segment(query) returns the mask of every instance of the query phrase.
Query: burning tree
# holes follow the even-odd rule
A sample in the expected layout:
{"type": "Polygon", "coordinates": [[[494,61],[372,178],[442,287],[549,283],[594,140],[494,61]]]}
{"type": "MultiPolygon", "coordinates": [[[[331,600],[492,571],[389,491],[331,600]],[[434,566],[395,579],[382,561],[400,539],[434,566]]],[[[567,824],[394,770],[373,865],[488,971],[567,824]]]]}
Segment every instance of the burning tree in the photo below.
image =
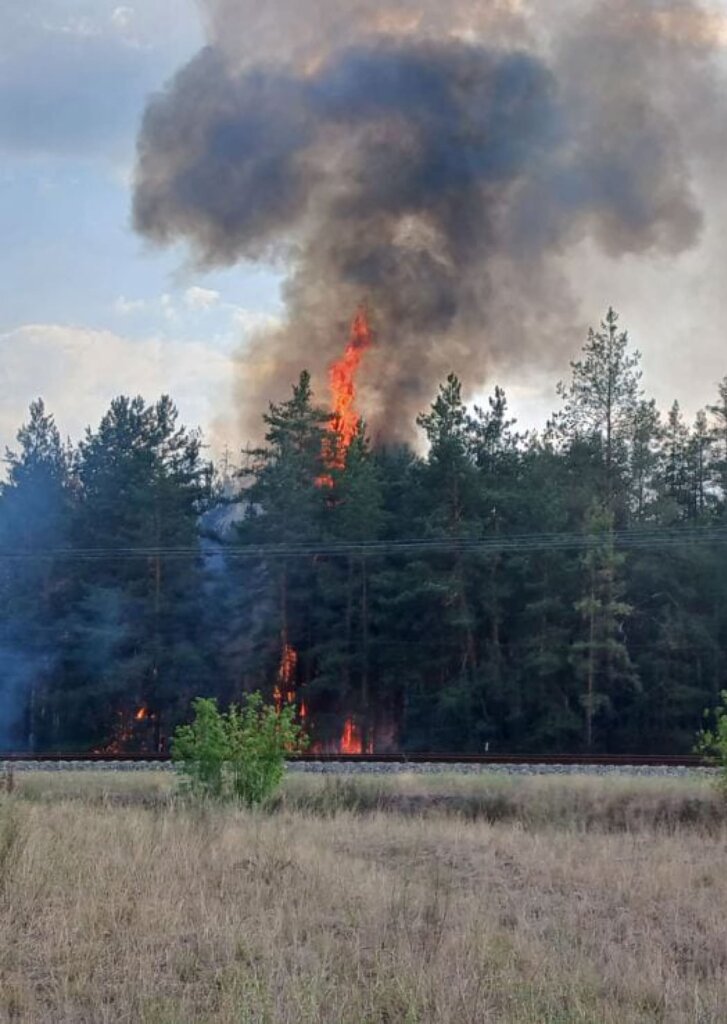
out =
{"type": "MultiPolygon", "coordinates": [[[[313,405],[309,374],[303,373],[289,401],[271,407],[265,418],[267,447],[249,452],[252,484],[247,493],[250,512],[242,535],[283,545],[318,542],[324,537],[350,532],[359,507],[368,508],[359,491],[362,465],[366,463],[368,450],[361,419],[356,407],[356,375],[374,340],[367,312],[362,306],[355,314],[344,354],[330,366],[331,411],[313,405]]],[[[302,718],[314,729],[317,711],[336,701],[332,692],[347,694],[351,691],[351,654],[355,588],[359,591],[361,643],[366,645],[368,632],[366,578],[347,565],[343,598],[349,609],[345,645],[331,660],[329,649],[318,651],[317,665],[301,664],[295,644],[295,634],[308,632],[332,593],[339,591],[338,571],[329,560],[315,559],[310,565],[284,555],[270,568],[275,581],[278,625],[278,659],[273,694],[276,706],[296,705],[302,718]],[[336,662],[337,686],[328,690],[328,672],[336,662]],[[311,601],[310,594],[323,593],[324,601],[311,601]],[[313,703],[304,691],[312,687],[313,703]]],[[[321,740],[319,746],[356,754],[372,747],[368,720],[368,671],[365,665],[359,669],[360,683],[358,700],[360,722],[348,712],[338,737],[321,740]]],[[[358,540],[370,538],[371,517],[352,530],[358,540]]]]}
{"type": "MultiPolygon", "coordinates": [[[[329,368],[329,381],[332,398],[331,424],[333,433],[325,441],[323,453],[327,468],[340,470],[344,468],[348,451],[361,425],[361,418],[356,408],[356,377],[366,353],[375,342],[366,308],[360,307],[352,323],[350,337],[343,356],[329,368]]],[[[324,477],[325,482],[331,483],[330,477],[324,477]]]]}

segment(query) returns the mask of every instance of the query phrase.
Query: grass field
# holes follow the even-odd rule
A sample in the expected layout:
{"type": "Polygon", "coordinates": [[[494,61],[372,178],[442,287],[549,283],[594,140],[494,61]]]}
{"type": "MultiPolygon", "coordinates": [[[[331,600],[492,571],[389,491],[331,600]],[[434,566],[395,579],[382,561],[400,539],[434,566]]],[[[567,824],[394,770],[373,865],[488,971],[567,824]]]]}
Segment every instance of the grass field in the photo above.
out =
{"type": "Polygon", "coordinates": [[[400,778],[337,780],[291,776],[275,806],[259,812],[189,806],[177,798],[169,775],[36,774],[18,777],[14,794],[0,798],[0,1021],[183,1024],[266,1022],[346,1024],[482,1024],[627,1024],[644,1021],[723,1024],[727,1019],[727,814],[723,803],[705,781],[563,779],[400,778]]]}

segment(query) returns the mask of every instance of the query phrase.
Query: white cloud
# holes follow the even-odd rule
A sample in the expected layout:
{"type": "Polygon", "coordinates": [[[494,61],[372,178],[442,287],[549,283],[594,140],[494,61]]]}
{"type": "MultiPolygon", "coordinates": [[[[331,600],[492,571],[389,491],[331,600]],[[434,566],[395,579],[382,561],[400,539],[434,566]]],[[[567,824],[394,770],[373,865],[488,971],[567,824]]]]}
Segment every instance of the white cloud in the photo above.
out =
{"type": "Polygon", "coordinates": [[[87,15],[73,16],[64,21],[55,21],[51,18],[42,19],[42,28],[49,34],[62,35],[85,39],[90,39],[113,36],[123,44],[135,48],[141,48],[142,44],[137,34],[139,20],[135,9],[131,6],[119,5],[104,13],[103,8],[95,10],[93,18],[87,15]]]}
{"type": "Polygon", "coordinates": [[[187,289],[184,294],[184,302],[188,309],[195,311],[204,311],[209,309],[218,303],[221,295],[218,291],[197,286],[192,286],[187,289]]]}
{"type": "Polygon", "coordinates": [[[131,300],[122,295],[115,300],[113,306],[113,310],[118,314],[124,316],[143,311],[147,305],[144,300],[131,300]]]}
{"type": "Polygon", "coordinates": [[[113,161],[109,169],[109,176],[112,183],[129,192],[133,187],[135,170],[133,161],[128,159],[128,153],[125,156],[113,161]]]}
{"type": "Polygon", "coordinates": [[[71,17],[67,22],[54,24],[48,21],[43,22],[43,27],[47,32],[87,39],[97,37],[101,34],[99,26],[86,16],[71,17]]]}
{"type": "Polygon", "coordinates": [[[191,329],[196,321],[192,314],[216,312],[218,316],[215,322],[218,326],[217,333],[207,337],[218,345],[235,346],[239,344],[241,334],[243,338],[262,330],[271,330],[280,326],[281,318],[261,310],[247,308],[233,303],[222,301],[220,291],[192,285],[181,293],[167,292],[155,298],[143,299],[130,298],[124,295],[117,296],[112,306],[113,312],[119,316],[125,317],[143,313],[149,322],[157,321],[161,329],[164,320],[168,329],[186,333],[191,329]]]}
{"type": "Polygon", "coordinates": [[[139,36],[140,26],[136,10],[132,7],[122,5],[114,8],[110,17],[110,21],[112,30],[122,44],[136,50],[147,50],[153,48],[149,40],[145,41],[139,36]]]}
{"type": "Polygon", "coordinates": [[[111,15],[111,21],[115,28],[123,32],[129,30],[135,19],[135,12],[133,8],[128,6],[118,6],[113,11],[111,15]]]}
{"type": "Polygon", "coordinates": [[[172,295],[166,293],[161,296],[160,301],[161,308],[164,318],[171,323],[175,323],[178,319],[178,315],[172,295]]]}
{"type": "Polygon", "coordinates": [[[132,340],[106,330],[51,324],[30,324],[0,335],[0,360],[4,369],[0,381],[0,446],[13,445],[18,427],[26,419],[29,402],[41,396],[63,434],[78,440],[87,425],[96,426],[114,396],[121,394],[142,394],[148,402],[167,392],[178,405],[183,423],[210,430],[218,416],[232,418],[231,386],[233,371],[229,357],[199,342],[150,337],[140,341],[132,340]]]}
{"type": "Polygon", "coordinates": [[[263,330],[272,330],[280,326],[282,322],[281,318],[258,310],[252,310],[238,306],[232,306],[232,317],[234,328],[246,335],[263,330]]]}

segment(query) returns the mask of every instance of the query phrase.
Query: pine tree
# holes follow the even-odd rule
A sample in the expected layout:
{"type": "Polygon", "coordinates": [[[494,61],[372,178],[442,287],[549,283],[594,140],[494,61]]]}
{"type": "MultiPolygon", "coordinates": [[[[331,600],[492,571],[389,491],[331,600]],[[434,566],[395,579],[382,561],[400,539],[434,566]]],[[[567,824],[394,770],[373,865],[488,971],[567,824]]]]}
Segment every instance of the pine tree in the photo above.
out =
{"type": "Polygon", "coordinates": [[[348,449],[342,467],[332,470],[333,488],[324,518],[326,539],[347,548],[341,556],[318,557],[316,564],[316,651],[317,673],[313,689],[318,705],[334,709],[330,727],[335,731],[343,718],[353,720],[364,749],[370,749],[376,730],[376,710],[391,723],[396,715],[396,694],[384,694],[375,687],[374,676],[377,651],[375,632],[379,600],[381,559],[367,552],[367,546],[381,537],[385,520],[379,468],[367,439],[365,426],[362,422],[348,449]]]}
{"type": "Polygon", "coordinates": [[[718,385],[719,402],[707,408],[713,419],[712,434],[713,446],[713,467],[718,481],[722,514],[727,508],[727,376],[725,376],[718,385]]]}
{"type": "MultiPolygon", "coordinates": [[[[513,674],[518,683],[522,712],[514,727],[517,749],[547,751],[577,749],[581,742],[583,713],[579,680],[573,677],[571,639],[580,626],[575,610],[577,601],[582,595],[582,568],[577,553],[547,545],[542,550],[528,553],[520,557],[518,588],[508,627],[512,637],[514,669],[513,674]]],[[[518,492],[521,509],[518,519],[518,533],[559,533],[570,525],[572,514],[570,504],[576,478],[572,478],[571,458],[542,439],[531,438],[522,457],[522,472],[518,492]]],[[[577,508],[585,499],[578,495],[577,508]]]]}
{"type": "Polygon", "coordinates": [[[618,330],[618,315],[610,307],[599,331],[590,328],[582,359],[571,363],[572,376],[569,385],[559,384],[558,391],[565,404],[559,419],[561,428],[568,437],[579,440],[598,439],[601,465],[599,484],[604,505],[620,520],[624,514],[623,501],[624,479],[626,473],[627,445],[641,397],[640,352],[628,352],[628,333],[618,330]]]}
{"type": "Polygon", "coordinates": [[[48,691],[60,662],[64,620],[71,589],[70,562],[61,552],[67,547],[74,494],[68,454],[52,416],[47,413],[41,399],[31,404],[29,420],[17,431],[18,451],[6,451],[7,479],[0,487],[0,546],[14,560],[3,559],[0,580],[0,664],[2,671],[0,693],[5,729],[0,726],[0,744],[11,744],[34,750],[37,738],[55,734],[48,705],[48,691]]]}
{"type": "Polygon", "coordinates": [[[630,516],[639,524],[653,518],[658,486],[660,447],[662,432],[659,414],[654,400],[642,400],[637,404],[634,414],[629,442],[629,459],[628,476],[630,483],[630,516]]]}
{"type": "Polygon", "coordinates": [[[636,677],[625,640],[623,626],[633,608],[623,599],[625,589],[622,577],[624,557],[615,550],[613,535],[613,514],[594,504],[588,519],[587,530],[590,542],[582,561],[585,586],[583,595],[576,605],[576,610],[581,614],[585,628],[584,637],[573,645],[574,661],[577,673],[583,681],[584,739],[586,750],[592,750],[594,743],[594,721],[599,718],[607,723],[614,718],[617,685],[633,687],[636,683],[636,677]]]}
{"type": "MultiPolygon", "coordinates": [[[[522,722],[523,698],[518,688],[507,684],[511,671],[507,663],[508,606],[519,586],[524,566],[521,557],[494,552],[487,557],[477,556],[472,567],[477,577],[475,611],[478,633],[481,639],[480,674],[486,681],[488,708],[502,741],[512,745],[522,722]]],[[[516,421],[508,417],[508,402],[504,391],[497,386],[485,409],[475,406],[469,425],[471,455],[478,472],[478,512],[485,535],[498,537],[519,528],[524,510],[521,491],[522,458],[519,448],[524,439],[514,432],[516,421]]]]}
{"type": "Polygon", "coordinates": [[[206,688],[202,616],[201,566],[198,523],[210,494],[211,468],[202,457],[201,437],[178,424],[178,411],[166,395],[150,407],[140,398],[121,397],[114,400],[96,431],[89,430],[79,448],[77,468],[81,498],[76,525],[76,543],[99,553],[84,569],[82,597],[74,627],[76,658],[68,689],[60,696],[68,716],[75,712],[77,727],[101,738],[113,733],[116,719],[130,720],[135,710],[154,726],[150,742],[158,748],[190,699],[206,688]]]}
{"type": "Polygon", "coordinates": [[[245,497],[247,515],[239,530],[239,539],[242,543],[279,545],[282,551],[278,557],[258,563],[260,587],[253,598],[256,605],[269,604],[275,611],[259,632],[248,671],[249,676],[270,690],[292,693],[310,683],[315,673],[310,636],[312,625],[316,570],[314,557],[291,556],[287,550],[292,546],[319,543],[323,536],[326,510],[331,498],[330,471],[324,460],[331,414],[314,404],[310,376],[304,370],[287,401],[271,405],[263,418],[266,430],[264,447],[247,452],[247,461],[240,476],[246,482],[245,497]]]}
{"type": "Polygon", "coordinates": [[[451,373],[428,412],[416,420],[425,433],[429,444],[428,460],[421,468],[421,484],[424,501],[420,528],[425,536],[440,538],[444,542],[442,552],[408,566],[408,589],[420,605],[421,622],[425,623],[428,675],[417,695],[417,703],[435,700],[440,708],[439,737],[433,736],[431,742],[452,744],[446,733],[459,733],[470,747],[476,748],[485,741],[482,733],[484,700],[474,596],[478,574],[478,561],[464,548],[465,542],[482,535],[481,498],[481,479],[474,461],[472,420],[462,398],[461,382],[451,373]]]}
{"type": "Polygon", "coordinates": [[[679,404],[676,400],[669,411],[663,432],[662,447],[662,485],[663,501],[662,518],[669,523],[688,519],[690,515],[691,500],[689,454],[689,431],[683,420],[679,404]]]}
{"type": "Polygon", "coordinates": [[[689,439],[687,449],[688,484],[689,490],[689,518],[697,522],[704,521],[712,504],[711,467],[711,447],[713,442],[705,410],[700,410],[697,414],[689,439]]]}

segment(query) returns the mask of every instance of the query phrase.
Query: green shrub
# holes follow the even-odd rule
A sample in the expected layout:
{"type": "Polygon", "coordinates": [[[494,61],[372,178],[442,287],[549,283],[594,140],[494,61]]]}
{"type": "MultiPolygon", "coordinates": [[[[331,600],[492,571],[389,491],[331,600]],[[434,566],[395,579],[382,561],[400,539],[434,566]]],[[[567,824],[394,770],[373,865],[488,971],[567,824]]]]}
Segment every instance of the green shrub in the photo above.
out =
{"type": "Polygon", "coordinates": [[[719,769],[718,777],[718,785],[727,796],[727,690],[721,692],[721,702],[715,710],[705,712],[705,716],[713,719],[713,728],[704,730],[699,734],[696,750],[719,769]]]}
{"type": "Polygon", "coordinates": [[[224,715],[220,713],[215,699],[199,698],[193,702],[194,718],[192,724],[179,726],[174,735],[171,747],[172,759],[188,777],[191,788],[196,794],[218,798],[222,797],[224,789],[225,764],[229,759],[229,745],[224,715]]]}
{"type": "Polygon", "coordinates": [[[276,790],[284,775],[286,754],[301,750],[303,743],[303,731],[296,723],[294,707],[277,708],[265,704],[261,695],[256,693],[246,697],[242,706],[231,705],[226,713],[220,712],[215,699],[199,698],[193,702],[194,719],[191,724],[181,726],[176,730],[172,743],[172,759],[188,778],[191,789],[196,795],[216,799],[236,799],[248,806],[260,804],[276,790]]]}

